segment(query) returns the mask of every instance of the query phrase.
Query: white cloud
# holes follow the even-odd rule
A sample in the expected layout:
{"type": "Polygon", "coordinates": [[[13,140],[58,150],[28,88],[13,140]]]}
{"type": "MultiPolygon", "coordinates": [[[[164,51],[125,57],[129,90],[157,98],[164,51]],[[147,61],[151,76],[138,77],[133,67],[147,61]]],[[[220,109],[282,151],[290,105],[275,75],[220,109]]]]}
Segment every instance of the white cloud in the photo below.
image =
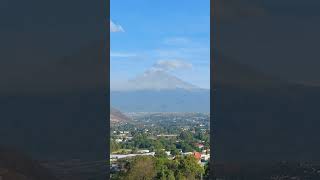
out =
{"type": "Polygon", "coordinates": [[[203,60],[209,62],[210,60],[210,48],[208,47],[187,47],[185,48],[177,48],[173,49],[169,48],[163,49],[157,49],[153,51],[153,55],[160,59],[186,59],[190,60],[203,61],[203,60]]]}
{"type": "Polygon", "coordinates": [[[151,69],[151,70],[155,70],[168,71],[179,69],[192,69],[193,65],[184,61],[180,60],[160,60],[156,62],[151,69]]]}
{"type": "Polygon", "coordinates": [[[111,19],[110,21],[110,32],[124,32],[124,30],[121,25],[117,24],[115,24],[111,19]]]}

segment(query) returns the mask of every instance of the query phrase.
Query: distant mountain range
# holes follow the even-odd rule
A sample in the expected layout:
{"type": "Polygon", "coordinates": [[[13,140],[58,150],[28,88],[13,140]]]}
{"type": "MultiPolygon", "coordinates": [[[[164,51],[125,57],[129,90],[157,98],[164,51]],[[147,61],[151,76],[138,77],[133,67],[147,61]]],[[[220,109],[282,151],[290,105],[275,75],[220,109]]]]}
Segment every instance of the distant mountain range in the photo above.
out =
{"type": "Polygon", "coordinates": [[[202,89],[196,86],[182,80],[164,71],[158,70],[152,71],[150,70],[130,80],[120,87],[122,88],[111,88],[111,105],[125,112],[209,112],[210,108],[210,91],[206,89],[202,89]]]}

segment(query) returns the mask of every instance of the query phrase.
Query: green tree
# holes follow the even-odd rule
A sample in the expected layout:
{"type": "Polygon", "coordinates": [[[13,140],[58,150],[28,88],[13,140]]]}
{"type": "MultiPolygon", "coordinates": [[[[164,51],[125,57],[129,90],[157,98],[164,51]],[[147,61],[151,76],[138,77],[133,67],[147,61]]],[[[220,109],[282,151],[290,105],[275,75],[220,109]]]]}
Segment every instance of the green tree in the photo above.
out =
{"type": "Polygon", "coordinates": [[[179,169],[183,175],[189,179],[195,179],[200,177],[204,172],[204,171],[203,167],[199,164],[194,156],[190,155],[183,157],[179,160],[179,169]]]}
{"type": "Polygon", "coordinates": [[[205,165],[204,169],[205,173],[204,174],[204,179],[208,179],[211,177],[209,176],[210,170],[210,161],[205,165]]]}
{"type": "Polygon", "coordinates": [[[182,131],[179,136],[179,137],[181,140],[189,142],[193,140],[193,136],[191,132],[187,131],[182,131]]]}
{"type": "Polygon", "coordinates": [[[194,149],[193,148],[189,143],[183,141],[178,144],[178,148],[182,149],[183,152],[193,152],[194,149]]]}
{"type": "Polygon", "coordinates": [[[160,158],[167,158],[167,155],[164,150],[157,150],[155,153],[155,157],[160,158]]]}
{"type": "Polygon", "coordinates": [[[167,180],[175,180],[174,172],[172,171],[168,171],[167,180]]]}
{"type": "Polygon", "coordinates": [[[133,159],[129,166],[129,169],[125,177],[125,179],[130,180],[153,180],[156,175],[155,162],[154,158],[150,156],[138,156],[133,159]]]}
{"type": "Polygon", "coordinates": [[[138,153],[138,148],[134,147],[133,147],[131,151],[131,153],[135,154],[138,153]]]}
{"type": "Polygon", "coordinates": [[[119,150],[120,149],[120,145],[116,142],[113,140],[111,140],[110,144],[110,148],[111,152],[114,152],[119,150]]]}
{"type": "Polygon", "coordinates": [[[159,150],[164,148],[163,144],[159,141],[153,141],[153,143],[152,144],[155,150],[159,150]]]}
{"type": "Polygon", "coordinates": [[[187,179],[181,172],[177,172],[176,179],[177,180],[187,180],[187,179]]]}
{"type": "Polygon", "coordinates": [[[177,169],[175,168],[178,166],[172,166],[173,161],[166,158],[157,158],[156,163],[157,176],[156,179],[171,180],[175,180],[174,173],[177,169]]]}
{"type": "Polygon", "coordinates": [[[175,149],[171,149],[170,154],[171,152],[171,155],[175,156],[181,153],[177,150],[179,149],[173,148],[175,149]]]}

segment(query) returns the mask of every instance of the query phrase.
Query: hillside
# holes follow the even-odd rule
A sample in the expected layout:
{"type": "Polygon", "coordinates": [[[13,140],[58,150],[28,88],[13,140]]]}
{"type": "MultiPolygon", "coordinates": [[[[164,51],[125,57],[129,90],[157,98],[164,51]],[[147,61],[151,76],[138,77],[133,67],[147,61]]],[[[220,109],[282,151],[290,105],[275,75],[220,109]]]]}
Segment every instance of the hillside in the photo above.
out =
{"type": "Polygon", "coordinates": [[[122,113],[118,110],[114,108],[111,107],[110,112],[110,120],[111,124],[124,123],[129,121],[129,118],[122,113]]]}
{"type": "Polygon", "coordinates": [[[124,82],[121,82],[117,84],[111,84],[110,89],[111,87],[111,91],[119,91],[123,92],[134,91],[143,91],[148,90],[153,91],[170,90],[183,89],[188,90],[192,90],[199,89],[198,87],[187,82],[165,71],[161,70],[148,70],[143,73],[139,74],[135,77],[124,82]]]}

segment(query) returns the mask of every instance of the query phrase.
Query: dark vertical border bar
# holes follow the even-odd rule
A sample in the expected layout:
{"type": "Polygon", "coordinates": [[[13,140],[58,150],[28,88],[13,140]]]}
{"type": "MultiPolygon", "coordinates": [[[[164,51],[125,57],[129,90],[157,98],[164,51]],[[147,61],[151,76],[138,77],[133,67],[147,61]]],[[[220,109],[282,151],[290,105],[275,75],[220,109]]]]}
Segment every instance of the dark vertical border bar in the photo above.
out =
{"type": "Polygon", "coordinates": [[[106,16],[105,14],[106,20],[106,24],[107,28],[105,40],[106,50],[107,71],[106,76],[107,85],[106,90],[106,99],[107,103],[106,114],[106,119],[105,119],[107,131],[106,138],[107,149],[106,150],[106,157],[105,155],[107,162],[107,179],[111,178],[110,177],[110,162],[109,164],[110,158],[110,0],[102,0],[105,2],[105,6],[103,6],[107,9],[105,10],[106,16]]]}
{"type": "Polygon", "coordinates": [[[217,146],[215,135],[216,137],[216,126],[218,119],[217,120],[218,97],[217,95],[219,90],[219,86],[217,82],[217,63],[220,57],[219,56],[219,20],[219,9],[218,11],[219,4],[218,0],[210,0],[210,150],[211,148],[210,155],[210,179],[216,179],[216,173],[217,173],[215,168],[216,158],[215,150],[216,144],[217,146]]]}
{"type": "Polygon", "coordinates": [[[215,97],[215,70],[214,72],[215,66],[215,56],[214,58],[215,52],[215,48],[214,48],[216,44],[215,42],[216,38],[216,27],[215,25],[216,21],[214,13],[215,13],[215,6],[216,0],[210,0],[210,150],[211,148],[210,155],[210,167],[209,165],[210,170],[209,175],[210,179],[215,179],[214,176],[214,142],[214,123],[213,123],[215,119],[214,120],[215,114],[214,116],[215,109],[215,105],[214,101],[215,97]]]}
{"type": "Polygon", "coordinates": [[[68,176],[94,176],[92,178],[102,177],[106,179],[106,170],[108,166],[105,159],[109,155],[108,140],[109,125],[108,121],[109,113],[109,45],[110,33],[109,25],[110,9],[109,0],[89,1],[85,0],[63,1],[65,0],[45,1],[36,0],[26,1],[1,1],[0,20],[1,37],[0,46],[1,50],[0,81],[0,116],[1,121],[0,130],[0,169],[6,169],[10,176],[17,173],[18,177],[24,177],[28,179],[51,179],[46,175],[55,176],[65,176],[69,179],[75,179],[68,176]],[[89,166],[78,168],[85,163],[90,163],[100,161],[92,167],[98,172],[88,172],[89,166]],[[64,164],[67,166],[62,168],[63,173],[58,170],[56,164],[64,164]]]}

